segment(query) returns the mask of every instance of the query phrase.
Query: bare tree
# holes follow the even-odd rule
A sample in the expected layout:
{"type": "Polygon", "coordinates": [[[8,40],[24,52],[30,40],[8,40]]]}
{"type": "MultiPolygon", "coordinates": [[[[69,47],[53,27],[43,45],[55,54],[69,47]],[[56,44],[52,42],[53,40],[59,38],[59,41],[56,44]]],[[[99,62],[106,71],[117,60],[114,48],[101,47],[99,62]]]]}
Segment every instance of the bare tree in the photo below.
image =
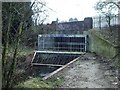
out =
{"type": "Polygon", "coordinates": [[[111,30],[111,36],[112,34],[111,21],[118,13],[118,11],[120,8],[119,4],[120,2],[108,1],[101,2],[103,1],[99,2],[97,2],[95,6],[95,10],[97,10],[100,15],[105,16],[106,21],[108,25],[110,32],[111,30]]]}
{"type": "MultiPolygon", "coordinates": [[[[37,0],[35,0],[34,3],[33,7],[32,8],[34,14],[32,16],[33,22],[34,20],[35,25],[43,24],[43,23],[46,19],[48,16],[46,12],[48,11],[48,7],[46,6],[46,2],[41,1],[37,0]]],[[[49,9],[50,9],[50,8],[49,7],[49,9]]]]}
{"type": "MultiPolygon", "coordinates": [[[[2,73],[2,88],[8,88],[12,87],[13,83],[13,80],[12,80],[14,76],[17,59],[17,56],[19,51],[18,48],[19,50],[19,45],[22,38],[22,35],[28,26],[26,26],[26,23],[28,23],[28,21],[33,14],[34,16],[37,12],[41,13],[44,11],[39,11],[39,9],[35,9],[37,10],[33,12],[35,13],[31,13],[31,10],[35,8],[43,8],[45,7],[41,7],[33,6],[37,3],[34,1],[35,2],[31,3],[30,7],[26,8],[28,7],[24,6],[28,4],[26,2],[22,2],[18,4],[16,1],[16,3],[10,2],[6,2],[2,5],[5,5],[5,7],[3,7],[3,11],[5,15],[3,15],[3,21],[6,20],[8,20],[3,23],[5,27],[5,29],[3,26],[2,30],[3,28],[3,34],[4,34],[2,38],[3,38],[2,49],[2,70],[3,68],[2,73]],[[13,49],[10,55],[9,50],[11,47],[11,45],[13,45],[14,48],[13,49]],[[12,41],[11,39],[13,32],[15,32],[14,35],[14,40],[12,41]],[[13,24],[15,21],[20,22],[14,26],[13,25],[13,24]],[[6,13],[10,12],[9,13],[9,14],[6,13]],[[11,43],[12,42],[13,42],[12,44],[11,43]]],[[[42,5],[44,3],[40,2],[42,3],[38,3],[42,5]]]]}
{"type": "Polygon", "coordinates": [[[76,18],[70,18],[69,21],[70,22],[78,21],[78,19],[76,18]]]}
{"type": "MultiPolygon", "coordinates": [[[[109,1],[101,2],[97,2],[96,6],[95,4],[95,9],[99,12],[106,16],[106,20],[108,24],[111,31],[112,31],[111,28],[111,21],[114,15],[118,14],[118,24],[119,24],[117,28],[117,36],[116,34],[117,38],[117,39],[114,40],[117,41],[117,45],[120,46],[120,36],[119,38],[120,30],[120,0],[107,0],[109,1]],[[106,10],[108,11],[105,11],[106,10]],[[115,13],[116,12],[118,13],[115,13]]],[[[120,71],[120,56],[119,58],[120,54],[120,50],[118,47],[117,54],[115,57],[116,58],[117,56],[118,60],[117,62],[118,66],[118,70],[120,71]]],[[[120,82],[118,82],[118,87],[120,87],[120,82]]],[[[117,77],[120,78],[120,76],[117,77]]]]}

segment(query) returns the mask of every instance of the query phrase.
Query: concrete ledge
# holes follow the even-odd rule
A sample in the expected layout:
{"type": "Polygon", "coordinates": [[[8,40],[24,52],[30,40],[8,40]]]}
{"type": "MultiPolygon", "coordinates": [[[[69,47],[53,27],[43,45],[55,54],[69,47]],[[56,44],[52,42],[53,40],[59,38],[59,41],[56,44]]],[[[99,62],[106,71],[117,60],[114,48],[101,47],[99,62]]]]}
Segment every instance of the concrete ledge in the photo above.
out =
{"type": "Polygon", "coordinates": [[[64,65],[51,64],[46,64],[36,63],[32,63],[33,66],[49,66],[60,67],[64,65]]]}
{"type": "Polygon", "coordinates": [[[54,53],[59,54],[84,54],[86,52],[72,52],[60,51],[34,51],[37,53],[51,53],[56,54],[54,53]]]}

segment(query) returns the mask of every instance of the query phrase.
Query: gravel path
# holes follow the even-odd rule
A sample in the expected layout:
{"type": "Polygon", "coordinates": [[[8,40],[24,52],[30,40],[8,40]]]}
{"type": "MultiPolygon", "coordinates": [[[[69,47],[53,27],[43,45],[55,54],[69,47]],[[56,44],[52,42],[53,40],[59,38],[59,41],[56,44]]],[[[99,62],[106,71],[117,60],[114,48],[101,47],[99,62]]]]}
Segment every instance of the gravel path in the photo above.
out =
{"type": "Polygon", "coordinates": [[[68,66],[57,74],[58,77],[61,76],[65,79],[64,80],[62,84],[61,83],[60,88],[117,88],[117,69],[116,71],[113,67],[112,69],[107,61],[106,63],[105,60],[103,58],[96,56],[92,54],[85,54],[83,57],[79,58],[79,60],[68,66]]]}

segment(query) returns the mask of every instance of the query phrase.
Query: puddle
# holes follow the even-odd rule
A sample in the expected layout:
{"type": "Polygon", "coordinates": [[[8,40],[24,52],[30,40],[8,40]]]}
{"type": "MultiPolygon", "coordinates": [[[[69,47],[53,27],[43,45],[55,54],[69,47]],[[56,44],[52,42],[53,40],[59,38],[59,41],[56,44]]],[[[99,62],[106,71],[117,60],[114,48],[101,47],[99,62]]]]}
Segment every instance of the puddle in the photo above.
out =
{"type": "Polygon", "coordinates": [[[48,66],[33,66],[32,72],[34,77],[42,77],[40,78],[44,77],[54,71],[58,69],[60,67],[56,67],[50,66],[52,67],[48,66]]]}

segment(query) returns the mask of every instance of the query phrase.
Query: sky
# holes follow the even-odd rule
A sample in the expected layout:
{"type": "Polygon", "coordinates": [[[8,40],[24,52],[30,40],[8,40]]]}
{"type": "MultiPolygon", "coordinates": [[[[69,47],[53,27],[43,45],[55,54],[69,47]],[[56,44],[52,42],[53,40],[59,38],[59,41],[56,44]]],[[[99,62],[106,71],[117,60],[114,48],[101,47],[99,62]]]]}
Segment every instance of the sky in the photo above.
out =
{"type": "Polygon", "coordinates": [[[49,17],[48,17],[46,22],[51,23],[53,21],[54,21],[58,18],[60,22],[63,21],[67,21],[71,18],[77,18],[80,22],[80,20],[84,20],[85,17],[88,17],[95,16],[97,12],[94,10],[94,7],[95,3],[99,0],[45,0],[47,4],[47,6],[53,10],[52,12],[50,9],[48,13],[49,17]]]}

